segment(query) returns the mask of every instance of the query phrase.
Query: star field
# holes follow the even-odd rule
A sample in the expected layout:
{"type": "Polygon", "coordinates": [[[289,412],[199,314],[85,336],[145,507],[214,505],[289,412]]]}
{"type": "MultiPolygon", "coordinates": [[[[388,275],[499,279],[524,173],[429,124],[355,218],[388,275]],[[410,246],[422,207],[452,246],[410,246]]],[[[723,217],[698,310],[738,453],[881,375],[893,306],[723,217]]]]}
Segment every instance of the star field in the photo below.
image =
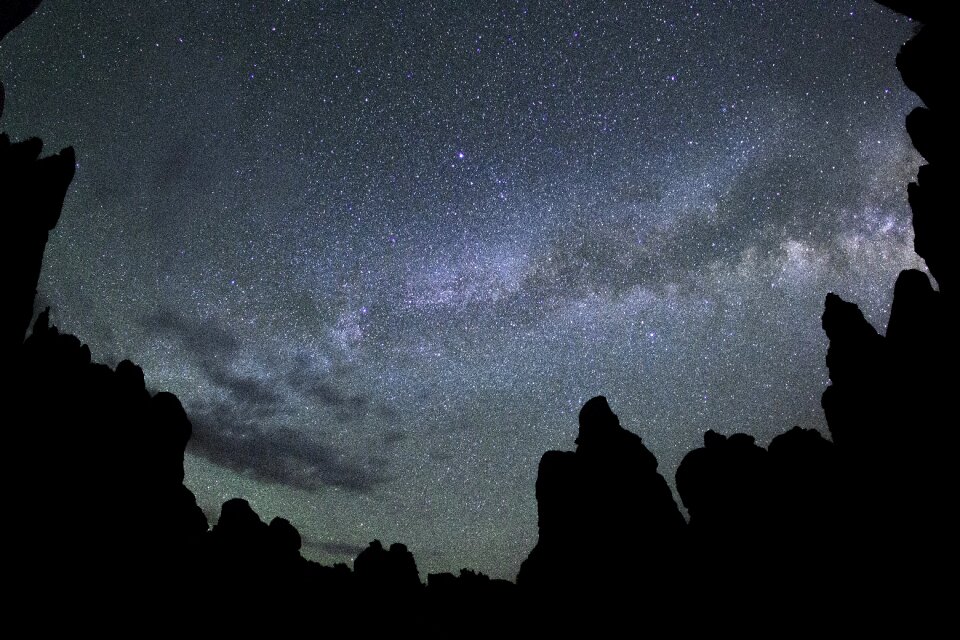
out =
{"type": "Polygon", "coordinates": [[[882,329],[898,271],[923,265],[913,253],[906,185],[919,164],[902,122],[917,100],[901,83],[893,59],[914,25],[870,2],[796,2],[566,2],[405,3],[395,2],[103,2],[91,7],[47,2],[0,46],[0,70],[8,94],[3,126],[14,138],[40,136],[50,151],[74,144],[79,168],[45,257],[39,295],[57,325],[89,343],[95,358],[111,364],[128,357],[142,366],[150,389],[176,392],[194,421],[185,481],[213,522],[227,497],[245,497],[265,520],[283,514],[303,533],[305,555],[325,563],[348,561],[373,538],[407,543],[425,573],[470,567],[511,579],[536,540],[534,484],[539,457],[548,449],[572,449],[578,408],[593,395],[605,394],[624,425],[642,436],[668,479],[705,430],[753,433],[762,444],[795,424],[826,430],[818,400],[827,382],[820,316],[825,293],[836,290],[882,329]]]}

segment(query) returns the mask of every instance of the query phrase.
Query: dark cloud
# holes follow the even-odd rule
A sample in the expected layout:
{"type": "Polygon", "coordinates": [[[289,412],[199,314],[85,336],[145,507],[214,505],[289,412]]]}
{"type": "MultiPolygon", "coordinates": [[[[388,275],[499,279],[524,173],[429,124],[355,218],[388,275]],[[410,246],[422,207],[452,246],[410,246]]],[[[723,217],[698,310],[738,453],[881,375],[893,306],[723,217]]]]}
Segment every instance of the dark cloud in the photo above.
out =
{"type": "Polygon", "coordinates": [[[252,477],[262,482],[285,485],[303,489],[315,489],[325,486],[335,486],[358,492],[367,492],[386,481],[386,461],[376,456],[368,456],[364,459],[354,459],[336,448],[298,430],[286,427],[261,425],[241,409],[222,402],[195,409],[191,415],[194,425],[194,434],[190,443],[191,451],[219,465],[252,477]]]}
{"type": "Polygon", "coordinates": [[[184,347],[195,357],[205,359],[214,357],[233,358],[239,348],[239,343],[235,336],[220,322],[212,317],[197,320],[181,315],[170,309],[162,309],[141,319],[141,326],[154,333],[172,336],[180,340],[184,347]]]}
{"type": "Polygon", "coordinates": [[[275,380],[269,378],[261,379],[236,373],[230,363],[225,363],[210,359],[204,359],[199,362],[204,372],[211,381],[230,392],[235,402],[263,407],[280,406],[283,401],[283,396],[275,388],[275,380]]]}
{"type": "Polygon", "coordinates": [[[310,539],[304,539],[303,546],[309,548],[314,549],[333,556],[348,557],[352,559],[361,553],[367,547],[363,545],[357,545],[345,542],[337,541],[317,541],[310,539]]]}
{"type": "Polygon", "coordinates": [[[240,342],[229,329],[215,318],[193,320],[170,310],[163,310],[144,319],[142,323],[148,331],[177,339],[208,381],[229,393],[229,401],[214,401],[204,397],[189,403],[194,428],[192,452],[222,466],[243,473],[261,481],[308,489],[324,486],[336,486],[365,493],[386,480],[386,460],[370,455],[354,457],[322,441],[319,434],[310,434],[286,425],[303,405],[314,406],[326,411],[330,422],[340,424],[360,421],[375,405],[368,395],[345,392],[331,377],[350,373],[340,369],[324,374],[317,371],[308,357],[296,357],[285,371],[282,363],[271,362],[273,372],[261,378],[238,372],[236,362],[242,350],[240,342]]]}
{"type": "Polygon", "coordinates": [[[371,402],[369,397],[361,394],[344,392],[330,378],[334,373],[321,374],[317,372],[310,359],[302,355],[296,357],[284,373],[282,363],[271,361],[271,375],[261,378],[237,372],[236,361],[242,347],[235,335],[218,319],[211,317],[197,320],[181,315],[170,309],[164,309],[143,319],[141,323],[147,330],[179,341],[189,356],[201,369],[209,381],[228,391],[235,402],[261,406],[278,406],[282,404],[287,391],[327,408],[335,409],[337,419],[354,420],[363,416],[371,402]]]}
{"type": "Polygon", "coordinates": [[[427,451],[428,458],[435,462],[440,463],[448,462],[454,458],[454,455],[452,453],[438,449],[433,449],[427,451]]]}
{"type": "Polygon", "coordinates": [[[284,376],[284,382],[306,399],[329,409],[333,410],[338,419],[345,421],[353,421],[364,417],[367,413],[371,403],[370,396],[363,394],[345,392],[335,384],[329,381],[329,376],[320,375],[306,368],[291,368],[284,376]]]}
{"type": "Polygon", "coordinates": [[[385,431],[381,436],[384,444],[388,446],[407,440],[408,436],[405,432],[398,430],[390,429],[385,431]]]}
{"type": "Polygon", "coordinates": [[[230,330],[215,318],[211,317],[195,320],[165,309],[143,319],[141,324],[150,331],[177,339],[211,382],[228,391],[236,402],[261,407],[279,407],[283,400],[282,394],[277,391],[274,381],[270,379],[262,379],[238,373],[235,368],[235,359],[240,349],[240,343],[230,330]]]}

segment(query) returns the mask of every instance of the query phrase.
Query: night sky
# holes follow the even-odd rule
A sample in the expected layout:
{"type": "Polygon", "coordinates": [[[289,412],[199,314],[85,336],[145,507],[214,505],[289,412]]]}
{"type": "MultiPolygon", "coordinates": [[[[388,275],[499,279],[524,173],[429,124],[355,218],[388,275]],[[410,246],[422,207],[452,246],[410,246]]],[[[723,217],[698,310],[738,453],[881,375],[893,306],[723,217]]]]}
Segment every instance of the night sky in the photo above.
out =
{"type": "Polygon", "coordinates": [[[544,450],[573,448],[579,407],[593,395],[605,394],[624,426],[640,434],[671,484],[676,466],[707,429],[754,434],[762,445],[795,424],[826,430],[818,399],[828,381],[820,318],[825,293],[836,290],[882,329],[898,270],[916,266],[905,187],[919,164],[902,124],[917,98],[902,86],[893,58],[914,25],[871,2],[557,2],[47,2],[0,46],[0,72],[8,94],[3,126],[15,139],[39,135],[51,151],[75,145],[79,167],[45,257],[39,295],[56,325],[89,343],[95,359],[112,364],[128,357],[142,366],[150,389],[176,392],[195,423],[185,479],[213,523],[225,499],[246,497],[265,520],[282,514],[304,534],[304,555],[327,564],[350,560],[373,538],[407,543],[425,573],[470,567],[511,579],[536,540],[535,477],[544,450]]]}

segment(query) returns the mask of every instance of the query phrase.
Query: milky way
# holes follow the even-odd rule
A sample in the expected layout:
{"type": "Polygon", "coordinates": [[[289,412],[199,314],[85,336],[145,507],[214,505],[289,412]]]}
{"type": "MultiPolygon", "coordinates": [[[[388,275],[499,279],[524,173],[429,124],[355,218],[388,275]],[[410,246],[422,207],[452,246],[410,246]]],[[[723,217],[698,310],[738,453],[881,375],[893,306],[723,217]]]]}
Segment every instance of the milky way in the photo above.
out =
{"type": "Polygon", "coordinates": [[[484,2],[480,3],[140,2],[48,3],[3,42],[0,57],[8,101],[3,126],[15,138],[41,136],[51,151],[74,144],[79,168],[45,257],[39,295],[57,325],[89,343],[96,359],[112,364],[129,357],[142,365],[150,389],[174,391],[195,423],[185,480],[213,522],[225,498],[244,496],[265,519],[283,514],[303,532],[306,556],[327,563],[348,561],[370,540],[406,542],[424,574],[467,566],[511,579],[536,540],[535,476],[542,452],[572,448],[581,403],[599,393],[656,454],[667,479],[706,429],[754,434],[762,444],[795,424],[826,430],[818,400],[827,382],[820,314],[828,290],[855,302],[882,329],[897,271],[916,266],[905,186],[919,163],[903,128],[903,117],[918,101],[900,82],[893,59],[914,25],[869,2],[484,2]]]}

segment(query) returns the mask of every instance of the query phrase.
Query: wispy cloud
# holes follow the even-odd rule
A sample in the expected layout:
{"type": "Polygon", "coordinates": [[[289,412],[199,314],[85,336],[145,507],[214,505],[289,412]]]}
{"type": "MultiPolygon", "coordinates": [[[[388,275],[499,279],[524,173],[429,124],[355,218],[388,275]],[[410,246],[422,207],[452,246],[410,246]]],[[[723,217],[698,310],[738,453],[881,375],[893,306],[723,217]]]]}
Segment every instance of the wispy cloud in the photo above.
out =
{"type": "MultiPolygon", "coordinates": [[[[240,341],[226,326],[214,318],[192,319],[170,310],[164,310],[142,319],[142,324],[148,331],[178,342],[199,372],[211,385],[225,393],[216,398],[209,396],[185,400],[195,427],[190,451],[217,464],[262,481],[307,489],[334,486],[365,493],[388,479],[386,459],[373,455],[354,455],[327,442],[320,430],[310,433],[290,425],[290,418],[307,406],[325,412],[331,424],[355,423],[371,412],[379,418],[389,413],[369,396],[344,390],[335,377],[344,371],[319,372],[305,359],[294,359],[285,367],[272,363],[278,369],[260,376],[248,375],[239,365],[243,350],[240,341]]],[[[384,442],[395,442],[390,435],[384,442]]]]}
{"type": "Polygon", "coordinates": [[[368,492],[388,479],[385,460],[377,456],[354,457],[299,430],[280,426],[264,426],[242,409],[225,403],[218,403],[200,409],[193,414],[194,431],[189,450],[222,466],[252,477],[263,482],[280,484],[305,489],[315,489],[325,486],[335,486],[359,492],[368,492]]]}

